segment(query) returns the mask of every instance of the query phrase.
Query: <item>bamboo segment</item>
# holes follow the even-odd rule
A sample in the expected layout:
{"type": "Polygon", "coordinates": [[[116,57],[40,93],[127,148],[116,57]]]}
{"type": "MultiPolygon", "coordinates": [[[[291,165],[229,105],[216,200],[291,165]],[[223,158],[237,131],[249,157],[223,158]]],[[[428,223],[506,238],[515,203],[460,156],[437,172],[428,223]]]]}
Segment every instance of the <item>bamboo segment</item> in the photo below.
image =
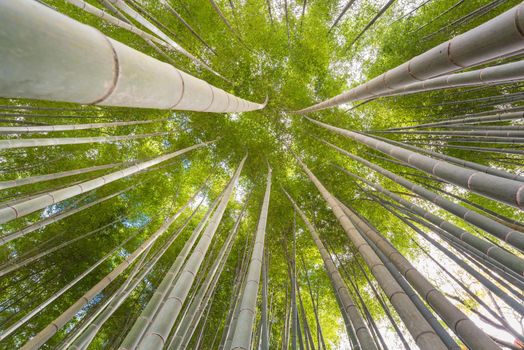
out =
{"type": "Polygon", "coordinates": [[[324,263],[325,269],[331,281],[333,289],[338,296],[341,303],[341,311],[347,314],[347,318],[351,321],[352,325],[362,349],[376,349],[375,343],[373,342],[373,338],[369,332],[358,309],[351,296],[341,276],[332,259],[321,240],[315,228],[307,218],[304,213],[288,193],[284,190],[285,194],[290,201],[297,212],[308,229],[320,253],[324,263]]]}
{"type": "Polygon", "coordinates": [[[347,102],[378,97],[411,84],[455,71],[474,66],[502,56],[510,55],[524,49],[524,37],[521,29],[524,25],[524,18],[523,13],[524,7],[522,3],[483,24],[451,39],[372,79],[367,82],[329,99],[298,111],[297,113],[307,113],[339,105],[347,102]]]}
{"type": "Polygon", "coordinates": [[[122,126],[149,124],[168,120],[166,119],[160,119],[158,120],[130,121],[120,122],[101,123],[79,124],[57,125],[36,126],[16,127],[0,127],[0,134],[27,133],[42,133],[46,132],[69,131],[84,130],[91,129],[108,128],[122,126]]]}
{"type": "Polygon", "coordinates": [[[410,299],[406,294],[374,252],[366,242],[346,215],[334,197],[298,157],[297,160],[308,177],[318,189],[322,196],[328,204],[349,238],[355,245],[370,268],[375,277],[395,308],[419,347],[423,350],[427,350],[448,349],[417,309],[410,299]]]}
{"type": "Polygon", "coordinates": [[[524,77],[524,61],[519,61],[510,63],[467,72],[446,75],[417,82],[388,91],[375,97],[396,96],[437,90],[449,88],[469,87],[474,86],[488,85],[496,83],[507,83],[521,81],[524,77]]]}
{"type": "Polygon", "coordinates": [[[259,219],[251,258],[247,274],[247,281],[244,288],[241,302],[240,309],[231,347],[232,350],[249,350],[252,337],[252,331],[255,318],[258,292],[264,252],[264,246],[267,220],[270,198],[272,170],[273,169],[269,168],[266,183],[266,189],[259,219]]]}
{"type": "Polygon", "coordinates": [[[25,0],[13,1],[1,0],[0,5],[0,56],[2,60],[0,71],[0,97],[25,98],[111,106],[186,110],[206,112],[241,112],[262,109],[265,105],[243,100],[173,67],[137,51],[105,36],[96,29],[80,23],[49,8],[35,1],[25,0]]]}
{"type": "Polygon", "coordinates": [[[192,150],[200,148],[209,144],[211,142],[207,142],[191,146],[172,153],[167,154],[132,166],[91,180],[85,181],[79,184],[61,189],[49,192],[27,200],[0,209],[0,224],[5,223],[20,217],[24,216],[53,204],[60,202],[67,199],[103,186],[107,184],[134,174],[165,161],[186,153],[192,150]]]}
{"type": "Polygon", "coordinates": [[[309,120],[315,124],[364,144],[381,152],[389,155],[394,158],[405,162],[425,172],[433,175],[448,182],[459,186],[484,196],[521,209],[524,205],[524,184],[521,182],[500,177],[464,168],[441,160],[437,160],[397,146],[392,145],[365,135],[329,125],[306,117],[309,120]]]}

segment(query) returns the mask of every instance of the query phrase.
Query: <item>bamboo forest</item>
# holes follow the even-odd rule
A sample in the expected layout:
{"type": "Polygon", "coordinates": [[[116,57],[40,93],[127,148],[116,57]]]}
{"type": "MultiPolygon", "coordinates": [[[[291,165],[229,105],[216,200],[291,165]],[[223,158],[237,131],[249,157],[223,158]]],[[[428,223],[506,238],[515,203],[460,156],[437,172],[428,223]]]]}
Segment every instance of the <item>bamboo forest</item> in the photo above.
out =
{"type": "Polygon", "coordinates": [[[0,350],[58,349],[173,350],[183,349],[256,350],[524,350],[524,4],[514,0],[0,0],[0,350]]]}

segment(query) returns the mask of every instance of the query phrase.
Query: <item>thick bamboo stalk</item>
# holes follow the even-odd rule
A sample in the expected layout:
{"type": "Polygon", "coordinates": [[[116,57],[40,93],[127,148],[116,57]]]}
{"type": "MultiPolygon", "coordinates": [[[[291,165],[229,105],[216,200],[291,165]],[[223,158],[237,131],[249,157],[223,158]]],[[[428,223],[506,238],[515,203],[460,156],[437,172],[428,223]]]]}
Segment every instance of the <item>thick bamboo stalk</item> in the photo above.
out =
{"type": "MultiPolygon", "coordinates": [[[[80,281],[89,274],[100,265],[104,262],[128,242],[138,234],[136,233],[130,236],[104,256],[86,270],[69,282],[66,285],[56,292],[50,297],[26,314],[7,329],[2,331],[0,335],[0,341],[1,341],[11,334],[24,324],[34,316],[44,309],[54,301],[69,290],[80,281]]],[[[109,224],[112,225],[113,223],[109,224]]]]}
{"type": "Polygon", "coordinates": [[[181,310],[196,276],[201,266],[202,262],[214,236],[240,174],[244,163],[247,157],[247,154],[240,164],[227,187],[223,196],[215,212],[211,218],[209,224],[204,231],[200,240],[185,265],[173,286],[170,293],[166,296],[162,305],[157,312],[155,317],[150,320],[151,324],[137,348],[141,350],[156,349],[162,348],[165,344],[172,328],[181,310]]]}
{"type": "Polygon", "coordinates": [[[120,349],[135,349],[147,329],[147,326],[150,322],[151,318],[155,315],[166,295],[171,290],[167,287],[172,285],[190,252],[206,225],[209,219],[219,202],[223,196],[222,192],[213,202],[209,207],[206,213],[180,251],[175,260],[143,310],[120,345],[120,349]]]}
{"type": "Polygon", "coordinates": [[[269,329],[268,290],[268,267],[269,265],[268,260],[268,255],[264,254],[263,258],[262,273],[262,294],[261,317],[260,321],[261,323],[261,327],[259,349],[262,350],[269,350],[269,329]]]}
{"type": "Polygon", "coordinates": [[[314,226],[307,218],[305,214],[290,195],[284,189],[284,193],[287,197],[306,226],[318,249],[323,260],[325,269],[330,279],[334,291],[338,294],[342,309],[341,311],[347,315],[347,319],[352,323],[354,331],[363,350],[364,349],[377,349],[372,337],[364,322],[363,318],[352,298],[342,278],[331,257],[322,242],[314,226]]]}
{"type": "Polygon", "coordinates": [[[259,287],[264,249],[265,236],[270,197],[271,185],[272,169],[269,167],[266,182],[266,188],[259,219],[250,262],[247,274],[247,281],[243,291],[238,320],[234,333],[231,350],[249,350],[251,342],[253,325],[255,317],[258,291],[259,287]]]}
{"type": "Polygon", "coordinates": [[[112,168],[120,165],[123,163],[111,163],[113,164],[108,164],[72,170],[49,174],[32,176],[13,180],[0,181],[0,190],[2,190],[20,186],[58,179],[60,178],[92,172],[112,168]]]}
{"type": "Polygon", "coordinates": [[[439,314],[446,323],[461,339],[470,349],[485,349],[496,350],[500,348],[459,309],[455,306],[434,286],[384,237],[378,233],[376,229],[361,219],[355,212],[344,205],[341,206],[344,212],[355,224],[386,256],[426,302],[439,314]]]}
{"type": "Polygon", "coordinates": [[[311,181],[312,181],[328,204],[351,241],[355,244],[365,261],[371,268],[372,272],[383,289],[416,342],[422,350],[429,349],[433,350],[440,349],[447,349],[438,336],[420,313],[415,306],[378,257],[356,229],[337,202],[335,198],[324,186],[299,158],[297,160],[300,165],[311,181]]]}
{"type": "Polygon", "coordinates": [[[173,130],[169,132],[160,132],[145,134],[134,134],[118,136],[81,137],[46,138],[11,139],[7,140],[0,140],[0,150],[18,148],[41,147],[81,144],[94,143],[107,143],[132,140],[167,135],[175,133],[173,130]]]}
{"type": "Polygon", "coordinates": [[[94,28],[82,24],[34,1],[0,1],[0,53],[4,69],[0,71],[0,96],[114,106],[166,109],[174,109],[213,112],[240,112],[260,109],[266,106],[241,99],[183,72],[168,64],[161,62],[107,37],[94,28]],[[55,40],[58,36],[62,40],[55,40]]]}
{"type": "Polygon", "coordinates": [[[372,98],[413,83],[477,65],[514,52],[524,49],[524,37],[520,29],[524,24],[524,17],[522,11],[524,4],[520,4],[483,24],[451,39],[374,78],[367,82],[334,97],[309,107],[302,109],[297,113],[307,113],[331,107],[352,101],[372,98]]]}
{"type": "MultiPolygon", "coordinates": [[[[493,235],[524,252],[524,233],[517,231],[502,224],[488,217],[466,208],[447,199],[392,172],[385,169],[347,151],[327,142],[323,142],[344,155],[376,171],[386,177],[417,194],[423,198],[451,213],[493,235]]],[[[513,269],[520,273],[524,274],[524,260],[515,256],[512,263],[513,269]]],[[[511,261],[509,258],[507,262],[511,261]]]]}
{"type": "Polygon", "coordinates": [[[446,181],[487,197],[520,209],[524,202],[524,184],[521,182],[461,167],[441,160],[437,160],[417,153],[376,139],[368,136],[326,124],[306,117],[310,121],[328,130],[342,135],[357,141],[399,160],[403,161],[423,171],[446,181]]]}
{"type": "Polygon", "coordinates": [[[76,313],[80,310],[102,291],[121,274],[145,251],[161,236],[167,231],[172,224],[176,221],[183,211],[191,202],[188,202],[173,215],[165,220],[159,228],[144,242],[132,253],[127,256],[124,260],[72,305],[57,318],[41,331],[33,338],[28,341],[21,349],[26,350],[37,348],[41,346],[74,317],[76,313]]]}
{"type": "Polygon", "coordinates": [[[103,186],[107,184],[134,174],[165,161],[186,153],[192,150],[206,146],[210,143],[208,142],[191,146],[153,159],[148,161],[137,164],[119,171],[115,172],[75,185],[41,195],[35,198],[0,209],[0,224],[4,223],[29,214],[38,210],[72,197],[92,190],[103,186]]]}
{"type": "Polygon", "coordinates": [[[83,130],[105,128],[109,128],[121,126],[140,125],[145,124],[149,124],[168,120],[166,119],[158,119],[156,120],[128,121],[101,123],[79,124],[56,125],[38,126],[16,127],[0,127],[0,134],[9,134],[32,133],[56,132],[59,131],[70,131],[83,130]]]}

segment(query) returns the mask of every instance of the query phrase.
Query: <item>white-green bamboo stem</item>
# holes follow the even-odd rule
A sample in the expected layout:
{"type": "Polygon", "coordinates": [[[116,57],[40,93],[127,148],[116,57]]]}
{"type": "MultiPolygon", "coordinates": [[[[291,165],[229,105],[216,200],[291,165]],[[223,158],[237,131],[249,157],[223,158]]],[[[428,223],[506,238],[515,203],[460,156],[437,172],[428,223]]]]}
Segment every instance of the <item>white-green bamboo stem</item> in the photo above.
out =
{"type": "Polygon", "coordinates": [[[487,334],[478,327],[459,309],[454,305],[434,286],[393,246],[390,242],[362,220],[350,209],[339,202],[344,212],[363,233],[386,255],[399,271],[421,296],[442,318],[446,323],[460,338],[470,349],[501,350],[487,334]]]}
{"type": "Polygon", "coordinates": [[[260,279],[264,249],[265,236],[270,197],[272,169],[269,167],[266,183],[266,187],[255,239],[251,258],[247,275],[247,281],[243,293],[238,320],[234,334],[231,349],[236,350],[242,349],[246,350],[250,348],[254,320],[256,311],[256,305],[260,279]]]}
{"type": "Polygon", "coordinates": [[[307,113],[331,107],[352,101],[374,98],[414,83],[480,64],[504,56],[517,52],[524,49],[524,36],[521,28],[524,27],[524,5],[522,3],[483,24],[453,38],[372,79],[367,82],[334,97],[299,111],[297,113],[307,113]]]}
{"type": "Polygon", "coordinates": [[[209,224],[204,231],[200,240],[185,265],[169,293],[155,316],[152,320],[144,337],[138,346],[139,350],[159,349],[166,345],[166,341],[187,297],[195,278],[199,270],[226,208],[247,157],[247,155],[242,160],[226,189],[222,198],[215,212],[211,218],[209,224]]]}
{"type": "Polygon", "coordinates": [[[243,100],[190,75],[105,36],[98,30],[78,22],[35,1],[28,0],[10,1],[0,1],[0,57],[2,57],[2,68],[0,72],[0,97],[24,98],[112,106],[188,110],[207,112],[244,112],[263,108],[266,104],[259,104],[243,100]]]}
{"type": "Polygon", "coordinates": [[[167,135],[175,133],[173,130],[168,132],[160,132],[144,134],[135,134],[116,136],[83,137],[44,138],[13,139],[5,140],[0,140],[0,150],[7,149],[37,147],[39,147],[82,144],[93,143],[107,143],[154,137],[167,135]]]}
{"type": "Polygon", "coordinates": [[[210,143],[206,142],[195,145],[143,162],[113,173],[80,183],[80,184],[49,192],[32,199],[11,205],[5,208],[0,208],[0,224],[4,223],[29,214],[53,204],[58,203],[64,200],[103,186],[107,184],[134,174],[150,167],[188,152],[205,146],[210,143]]]}
{"type": "Polygon", "coordinates": [[[48,181],[70,176],[82,174],[112,168],[120,165],[123,163],[114,163],[112,164],[108,164],[90,167],[79,169],[72,170],[49,174],[43,175],[32,176],[13,180],[0,181],[0,190],[8,189],[10,188],[17,187],[29,184],[33,184],[45,181],[48,181]]]}
{"type": "Polygon", "coordinates": [[[169,350],[185,349],[194,332],[196,325],[206,306],[207,302],[203,302],[205,297],[208,300],[217,283],[225,263],[228,257],[234,240],[237,234],[247,206],[247,200],[243,208],[236,221],[231,231],[223,245],[217,257],[196,297],[192,302],[186,315],[181,321],[168,348],[169,350]],[[209,291],[211,287],[211,293],[209,291]]]}
{"type": "Polygon", "coordinates": [[[155,36],[148,33],[142,30],[131,24],[119,19],[96,7],[82,0],[64,0],[67,2],[107,22],[136,34],[146,41],[152,41],[165,47],[172,47],[164,41],[155,36]]]}
{"type": "MultiPolygon", "coordinates": [[[[171,235],[169,239],[163,246],[158,253],[155,254],[136,278],[120,289],[114,301],[108,300],[102,308],[100,315],[94,316],[96,317],[91,324],[85,326],[85,328],[79,331],[77,341],[76,337],[70,340],[69,345],[65,346],[65,348],[70,349],[86,349],[92,341],[101,327],[126,299],[137,286],[147,275],[163,255],[171,246],[178,236],[182,233],[198,210],[204,199],[202,199],[189,217],[177,231],[171,235]]],[[[179,210],[179,213],[183,211],[194,201],[196,197],[206,185],[205,183],[188,201],[186,205],[179,210]]]]}
{"type": "MultiPolygon", "coordinates": [[[[485,231],[514,246],[524,252],[524,233],[517,231],[475,211],[468,209],[441,196],[427,189],[366,160],[330,143],[322,141],[340,153],[350,158],[363,164],[420,196],[434,204],[485,231]]],[[[524,275],[524,260],[503,249],[495,249],[490,256],[494,256],[501,262],[516,272],[520,275],[524,275]]]]}
{"type": "Polygon", "coordinates": [[[36,126],[14,127],[9,126],[5,127],[0,126],[0,134],[8,134],[31,133],[58,132],[56,131],[71,131],[93,129],[106,128],[110,128],[114,127],[136,125],[149,124],[168,120],[166,119],[158,119],[156,120],[130,121],[126,121],[103,123],[76,124],[56,125],[36,126]]]}
{"type": "Polygon", "coordinates": [[[207,70],[213,74],[223,79],[225,79],[224,77],[215,71],[204,62],[198,59],[193,55],[186,50],[180,45],[174,41],[157,27],[132,8],[126,4],[123,0],[109,0],[109,2],[113,4],[129,16],[135,20],[171,46],[175,50],[191,60],[194,65],[200,66],[207,70]]]}

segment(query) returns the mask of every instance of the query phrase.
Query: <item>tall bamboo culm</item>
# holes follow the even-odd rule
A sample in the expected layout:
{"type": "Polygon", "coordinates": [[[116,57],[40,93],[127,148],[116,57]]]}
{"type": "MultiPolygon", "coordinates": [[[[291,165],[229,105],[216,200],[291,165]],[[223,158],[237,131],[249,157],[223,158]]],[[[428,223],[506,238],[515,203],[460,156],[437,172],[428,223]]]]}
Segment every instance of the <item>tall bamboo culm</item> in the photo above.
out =
{"type": "Polygon", "coordinates": [[[268,212],[270,199],[272,170],[269,167],[266,182],[266,188],[257,228],[252,254],[248,270],[246,283],[243,291],[240,305],[240,309],[231,347],[232,350],[249,350],[251,342],[253,326],[255,318],[258,292],[264,252],[264,247],[268,212]]]}
{"type": "Polygon", "coordinates": [[[0,1],[0,56],[3,62],[0,72],[0,97],[24,98],[111,106],[188,110],[206,112],[242,112],[264,108],[265,104],[258,104],[241,99],[188,74],[170,65],[150,57],[104,35],[96,29],[80,23],[38,2],[29,0],[9,1],[0,1]],[[62,40],[55,40],[58,36],[62,40]]]}

